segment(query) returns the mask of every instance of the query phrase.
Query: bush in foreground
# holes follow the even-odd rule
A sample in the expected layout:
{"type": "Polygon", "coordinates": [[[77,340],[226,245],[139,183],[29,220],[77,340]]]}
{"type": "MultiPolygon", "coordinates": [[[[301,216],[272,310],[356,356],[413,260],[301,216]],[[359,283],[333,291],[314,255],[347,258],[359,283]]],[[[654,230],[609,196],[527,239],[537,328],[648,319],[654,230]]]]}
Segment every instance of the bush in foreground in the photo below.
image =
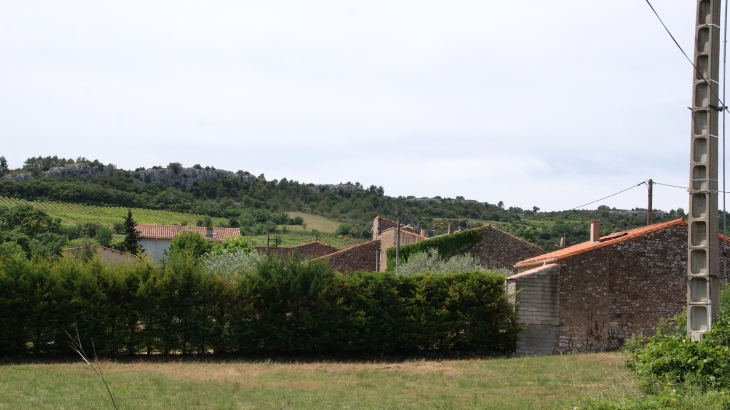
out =
{"type": "Polygon", "coordinates": [[[640,389],[644,394],[643,398],[616,403],[595,400],[584,403],[578,408],[586,409],[730,409],[730,320],[730,310],[724,309],[702,341],[698,343],[691,342],[686,333],[686,316],[681,316],[660,325],[656,335],[645,341],[640,338],[635,338],[628,342],[626,348],[630,355],[627,364],[638,376],[640,389]]]}

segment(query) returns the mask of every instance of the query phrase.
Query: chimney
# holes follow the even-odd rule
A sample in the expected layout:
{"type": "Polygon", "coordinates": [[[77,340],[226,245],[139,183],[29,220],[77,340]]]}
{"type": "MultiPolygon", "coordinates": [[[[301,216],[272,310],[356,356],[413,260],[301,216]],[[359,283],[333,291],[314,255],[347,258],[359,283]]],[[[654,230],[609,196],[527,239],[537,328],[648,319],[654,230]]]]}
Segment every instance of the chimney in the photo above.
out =
{"type": "Polygon", "coordinates": [[[211,239],[213,239],[213,229],[211,226],[207,226],[206,229],[205,234],[206,238],[211,239]]]}
{"type": "Polygon", "coordinates": [[[600,221],[598,220],[593,220],[591,221],[590,230],[590,242],[599,242],[600,238],[600,221]]]}
{"type": "Polygon", "coordinates": [[[449,235],[454,233],[454,221],[453,219],[449,219],[448,222],[448,233],[449,235]]]}

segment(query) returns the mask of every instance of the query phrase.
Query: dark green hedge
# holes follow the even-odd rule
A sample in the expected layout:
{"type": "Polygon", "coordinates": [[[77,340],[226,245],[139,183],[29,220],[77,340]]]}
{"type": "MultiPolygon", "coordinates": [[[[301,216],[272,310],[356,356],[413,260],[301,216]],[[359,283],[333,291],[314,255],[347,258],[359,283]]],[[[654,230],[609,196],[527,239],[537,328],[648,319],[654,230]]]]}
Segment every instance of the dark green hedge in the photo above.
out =
{"type": "Polygon", "coordinates": [[[509,351],[520,328],[514,326],[515,314],[505,297],[503,276],[480,272],[433,275],[396,276],[390,273],[359,273],[339,275],[322,263],[283,262],[273,259],[262,262],[257,272],[230,283],[215,275],[209,275],[191,260],[178,260],[161,267],[142,262],[134,265],[111,266],[98,261],[83,262],[66,258],[55,263],[18,257],[0,261],[0,355],[70,354],[67,332],[77,323],[82,341],[95,346],[100,355],[151,353],[176,354],[208,353],[263,354],[353,353],[364,352],[410,352],[428,350],[509,351]]]}
{"type": "MultiPolygon", "coordinates": [[[[491,229],[487,228],[468,230],[421,241],[414,244],[402,245],[399,252],[400,259],[400,263],[404,263],[408,261],[409,256],[413,254],[435,250],[441,257],[450,257],[467,251],[483,239],[483,229],[491,229]]],[[[395,267],[395,246],[386,250],[387,258],[387,269],[392,271],[395,267]]]]}

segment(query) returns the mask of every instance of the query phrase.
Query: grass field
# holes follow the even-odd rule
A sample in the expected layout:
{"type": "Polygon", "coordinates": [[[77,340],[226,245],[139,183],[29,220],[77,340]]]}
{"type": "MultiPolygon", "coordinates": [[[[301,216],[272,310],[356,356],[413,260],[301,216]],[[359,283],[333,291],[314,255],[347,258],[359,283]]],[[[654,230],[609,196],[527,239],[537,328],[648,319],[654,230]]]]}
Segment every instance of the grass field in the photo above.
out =
{"type": "MultiPolygon", "coordinates": [[[[326,363],[231,362],[225,363],[177,362],[165,363],[135,362],[123,363],[103,362],[103,370],[120,409],[182,409],[186,408],[215,409],[468,409],[478,408],[509,409],[539,409],[570,408],[584,397],[620,398],[637,396],[632,376],[623,366],[623,357],[616,353],[478,360],[415,361],[386,363],[326,363]]],[[[70,408],[87,409],[112,408],[104,399],[106,394],[103,386],[85,364],[60,364],[0,365],[0,409],[70,408]]]]}
{"type": "MultiPolygon", "coordinates": [[[[324,217],[300,212],[288,212],[289,217],[293,218],[298,216],[302,217],[304,221],[307,225],[306,230],[309,231],[315,229],[321,232],[334,233],[341,223],[324,217]]],[[[288,229],[293,230],[301,230],[302,226],[289,226],[288,229]]]]}

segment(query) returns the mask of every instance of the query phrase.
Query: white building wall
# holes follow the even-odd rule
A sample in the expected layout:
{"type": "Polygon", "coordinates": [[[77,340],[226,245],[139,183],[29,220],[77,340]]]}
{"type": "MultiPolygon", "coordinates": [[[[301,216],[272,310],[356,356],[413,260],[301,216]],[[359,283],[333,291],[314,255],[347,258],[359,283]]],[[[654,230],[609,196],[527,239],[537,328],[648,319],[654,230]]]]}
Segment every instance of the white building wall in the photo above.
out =
{"type": "Polygon", "coordinates": [[[165,256],[165,252],[170,245],[172,241],[171,239],[162,239],[142,238],[139,242],[143,249],[143,254],[147,256],[154,261],[158,261],[162,260],[165,256]]]}

